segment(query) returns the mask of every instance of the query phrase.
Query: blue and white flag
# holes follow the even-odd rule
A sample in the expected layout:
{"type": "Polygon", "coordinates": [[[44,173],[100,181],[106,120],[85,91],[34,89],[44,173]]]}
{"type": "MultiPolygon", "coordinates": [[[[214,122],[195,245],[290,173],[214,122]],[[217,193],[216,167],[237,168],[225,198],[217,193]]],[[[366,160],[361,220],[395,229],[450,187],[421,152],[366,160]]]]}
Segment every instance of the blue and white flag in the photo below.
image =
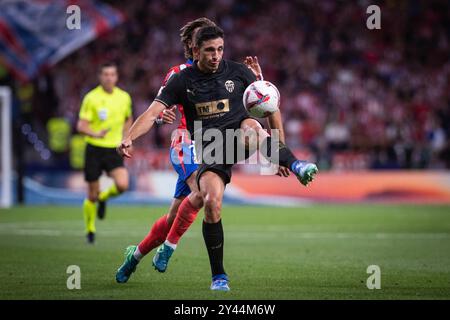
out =
{"type": "Polygon", "coordinates": [[[123,22],[125,18],[121,12],[109,6],[94,0],[0,0],[0,63],[6,65],[19,79],[28,80],[33,78],[41,71],[53,65],[74,51],[123,22]],[[79,12],[79,28],[73,28],[69,21],[73,21],[74,8],[79,12]],[[75,5],[79,7],[70,7],[75,5]]]}

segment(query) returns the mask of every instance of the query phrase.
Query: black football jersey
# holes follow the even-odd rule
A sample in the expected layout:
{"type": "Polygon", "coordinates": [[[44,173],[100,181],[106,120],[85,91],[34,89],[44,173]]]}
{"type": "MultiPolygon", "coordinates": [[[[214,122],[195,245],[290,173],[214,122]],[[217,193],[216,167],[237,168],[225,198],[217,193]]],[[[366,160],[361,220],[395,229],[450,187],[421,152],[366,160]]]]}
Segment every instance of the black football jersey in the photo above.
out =
{"type": "Polygon", "coordinates": [[[241,121],[249,116],[246,109],[243,104],[243,94],[248,85],[257,80],[251,69],[243,64],[228,60],[222,60],[216,73],[204,73],[199,70],[196,62],[190,67],[173,76],[155,99],[168,107],[178,104],[183,105],[186,119],[187,128],[192,136],[194,135],[194,121],[201,121],[202,125],[203,131],[210,128],[216,128],[220,130],[231,129],[237,129],[241,121]]]}

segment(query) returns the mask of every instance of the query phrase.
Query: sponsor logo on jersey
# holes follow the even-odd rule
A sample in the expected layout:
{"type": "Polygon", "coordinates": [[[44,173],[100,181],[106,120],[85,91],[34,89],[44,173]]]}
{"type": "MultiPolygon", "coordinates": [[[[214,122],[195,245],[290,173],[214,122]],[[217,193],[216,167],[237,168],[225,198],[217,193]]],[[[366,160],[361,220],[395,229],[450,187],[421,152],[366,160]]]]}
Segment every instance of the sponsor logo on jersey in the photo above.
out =
{"type": "Polygon", "coordinates": [[[200,117],[205,117],[216,114],[225,113],[230,111],[229,103],[229,99],[221,99],[223,100],[219,100],[208,102],[196,103],[195,106],[197,114],[200,117]]]}

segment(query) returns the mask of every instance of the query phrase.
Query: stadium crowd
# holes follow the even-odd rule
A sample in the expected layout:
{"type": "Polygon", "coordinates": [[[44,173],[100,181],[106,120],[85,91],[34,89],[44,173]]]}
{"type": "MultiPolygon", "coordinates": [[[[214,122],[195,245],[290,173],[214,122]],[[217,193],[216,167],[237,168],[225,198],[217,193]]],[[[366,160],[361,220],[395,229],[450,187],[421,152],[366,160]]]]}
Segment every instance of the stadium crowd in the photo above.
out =
{"type": "MultiPolygon", "coordinates": [[[[67,117],[73,125],[76,121],[82,96],[96,84],[96,71],[99,64],[107,60],[117,61],[120,69],[120,85],[132,94],[135,117],[143,112],[155,96],[169,67],[183,61],[183,51],[179,38],[179,28],[187,21],[202,16],[212,19],[224,29],[226,38],[225,58],[241,61],[248,55],[257,55],[266,80],[273,82],[280,89],[282,100],[281,105],[288,145],[309,151],[322,169],[335,167],[336,155],[363,155],[365,168],[450,168],[450,9],[446,1],[385,1],[381,3],[381,30],[369,30],[366,25],[368,1],[358,1],[351,5],[346,1],[261,1],[245,2],[234,0],[200,1],[164,0],[106,1],[127,14],[127,20],[124,24],[69,56],[48,72],[54,86],[58,115],[67,117]]],[[[140,141],[141,148],[167,148],[173,126],[162,126],[140,141]]]]}

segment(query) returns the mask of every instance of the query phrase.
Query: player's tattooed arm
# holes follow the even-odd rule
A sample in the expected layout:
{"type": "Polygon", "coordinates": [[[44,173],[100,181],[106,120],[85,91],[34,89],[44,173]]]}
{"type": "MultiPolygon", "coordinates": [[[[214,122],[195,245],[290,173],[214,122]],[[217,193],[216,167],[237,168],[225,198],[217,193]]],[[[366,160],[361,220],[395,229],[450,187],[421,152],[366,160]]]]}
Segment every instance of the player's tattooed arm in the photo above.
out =
{"type": "Polygon", "coordinates": [[[159,114],[165,109],[165,105],[158,101],[153,101],[146,111],[138,117],[131,127],[127,134],[121,143],[117,148],[117,152],[122,156],[129,158],[131,158],[131,152],[132,142],[136,139],[145,134],[152,128],[159,114]]]}

